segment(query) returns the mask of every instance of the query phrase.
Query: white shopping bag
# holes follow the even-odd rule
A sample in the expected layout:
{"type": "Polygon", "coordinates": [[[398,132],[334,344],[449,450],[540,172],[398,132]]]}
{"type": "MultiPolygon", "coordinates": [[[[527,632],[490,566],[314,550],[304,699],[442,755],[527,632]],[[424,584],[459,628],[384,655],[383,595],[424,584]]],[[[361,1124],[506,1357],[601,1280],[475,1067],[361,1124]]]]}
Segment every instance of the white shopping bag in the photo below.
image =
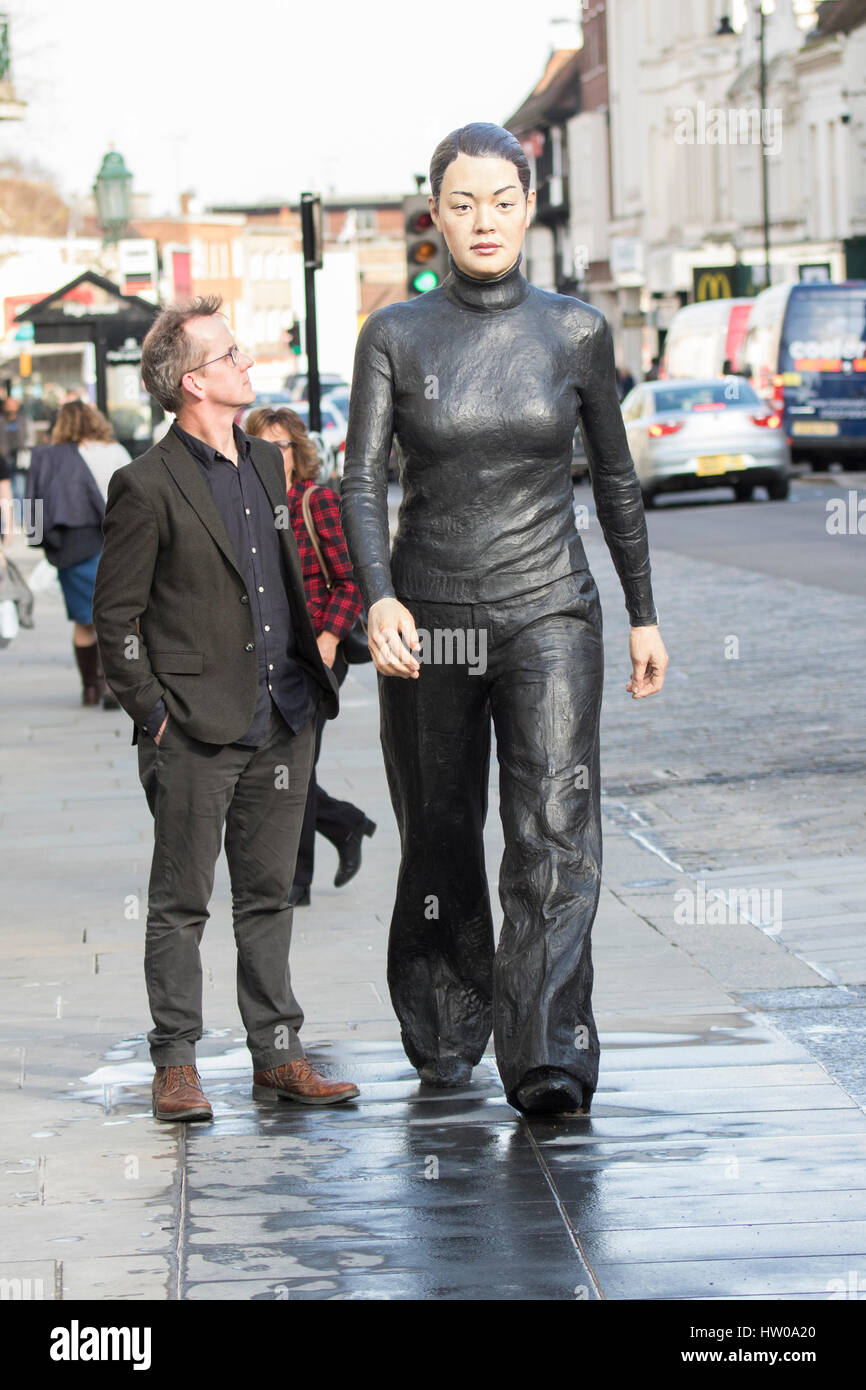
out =
{"type": "Polygon", "coordinates": [[[19,622],[17,605],[13,599],[0,600],[0,641],[9,642],[17,636],[19,631],[19,622]]]}
{"type": "Polygon", "coordinates": [[[36,565],[27,582],[32,593],[42,593],[51,591],[60,592],[60,587],[56,568],[43,558],[36,565]]]}

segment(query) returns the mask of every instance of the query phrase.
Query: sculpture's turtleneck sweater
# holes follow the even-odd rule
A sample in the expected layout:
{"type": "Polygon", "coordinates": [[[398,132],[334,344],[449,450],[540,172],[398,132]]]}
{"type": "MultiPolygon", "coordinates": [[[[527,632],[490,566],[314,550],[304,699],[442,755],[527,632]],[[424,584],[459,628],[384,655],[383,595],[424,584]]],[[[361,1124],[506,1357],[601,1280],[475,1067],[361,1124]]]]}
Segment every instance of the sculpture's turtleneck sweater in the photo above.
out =
{"type": "Polygon", "coordinates": [[[366,607],[384,596],[468,604],[509,599],[588,567],[575,521],[571,475],[572,441],[579,419],[584,438],[599,522],[621,580],[632,624],[655,623],[644,513],[617,397],[610,329],[600,311],[578,300],[536,289],[521,275],[521,258],[500,276],[485,280],[467,274],[453,262],[442,285],[415,299],[376,310],[364,324],[357,344],[342,492],[342,518],[355,573],[366,607]],[[392,551],[390,544],[387,503],[388,460],[393,438],[404,492],[392,551]]]}
{"type": "Polygon", "coordinates": [[[526,299],[531,289],[520,269],[523,258],[521,253],[514,265],[497,277],[481,279],[468,274],[459,269],[453,258],[449,255],[450,274],[443,283],[443,291],[451,302],[462,307],[485,312],[493,312],[516,307],[526,299]]]}

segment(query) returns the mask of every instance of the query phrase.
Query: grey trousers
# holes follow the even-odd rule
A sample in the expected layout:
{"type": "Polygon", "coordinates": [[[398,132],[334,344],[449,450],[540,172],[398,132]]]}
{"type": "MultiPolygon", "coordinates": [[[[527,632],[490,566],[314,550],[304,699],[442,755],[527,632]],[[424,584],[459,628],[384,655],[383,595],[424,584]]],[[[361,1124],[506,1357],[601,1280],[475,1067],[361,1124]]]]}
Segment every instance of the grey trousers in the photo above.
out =
{"type": "Polygon", "coordinates": [[[591,1007],[592,973],[590,934],[599,898],[602,852],[600,817],[599,726],[603,673],[602,616],[595,583],[589,571],[583,571],[503,602],[466,605],[420,601],[399,595],[420,628],[430,633],[430,659],[416,680],[379,676],[382,743],[392,802],[401,835],[402,854],[389,939],[388,984],[408,1057],[416,1068],[450,1054],[476,1064],[493,1030],[498,1067],[509,1099],[532,1071],[551,1068],[567,1072],[581,1083],[587,1103],[597,1085],[599,1044],[591,1007]],[[496,735],[504,850],[498,882],[504,918],[496,950],[483,846],[493,719],[496,735]],[[477,665],[443,659],[455,649],[453,636],[436,645],[436,633],[463,634],[477,665]],[[485,644],[485,670],[478,658],[485,644]]]}
{"type": "Polygon", "coordinates": [[[304,1017],[290,985],[289,957],[293,912],[288,903],[314,750],[314,720],[295,736],[274,708],[265,742],[257,749],[206,744],[190,737],[170,718],[158,746],[146,735],[138,743],[140,777],[154,821],[155,844],[150,878],[145,949],[145,975],[154,1027],[148,1036],[154,1066],[183,1065],[195,1062],[195,1045],[202,1035],[202,977],[200,949],[223,832],[230,874],[237,959],[237,997],[255,1069],[268,1069],[304,1056],[298,1033],[304,1017]]]}

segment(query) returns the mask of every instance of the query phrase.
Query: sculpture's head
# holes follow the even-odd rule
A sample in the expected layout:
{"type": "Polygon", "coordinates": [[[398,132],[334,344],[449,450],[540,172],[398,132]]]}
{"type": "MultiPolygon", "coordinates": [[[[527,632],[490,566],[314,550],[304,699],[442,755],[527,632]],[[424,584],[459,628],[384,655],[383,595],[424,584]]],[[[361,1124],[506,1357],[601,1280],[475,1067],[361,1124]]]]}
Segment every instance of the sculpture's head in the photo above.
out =
{"type": "Polygon", "coordinates": [[[516,137],[496,124],[477,122],[455,129],[438,144],[431,160],[429,178],[432,192],[429,201],[431,215],[460,271],[478,278],[493,278],[505,272],[518,260],[535,203],[535,191],[530,189],[530,168],[525,152],[516,137]]]}

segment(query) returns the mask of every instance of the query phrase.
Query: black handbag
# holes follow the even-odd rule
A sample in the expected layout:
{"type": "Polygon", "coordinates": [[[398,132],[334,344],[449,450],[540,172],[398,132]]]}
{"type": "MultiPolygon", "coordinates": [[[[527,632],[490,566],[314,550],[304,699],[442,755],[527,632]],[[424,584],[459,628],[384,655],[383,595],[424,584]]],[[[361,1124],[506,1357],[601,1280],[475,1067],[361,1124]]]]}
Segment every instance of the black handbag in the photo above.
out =
{"type": "MultiPolygon", "coordinates": [[[[349,633],[340,643],[340,648],[348,665],[361,664],[372,661],[367,639],[367,627],[365,614],[362,610],[349,633]]],[[[317,487],[305,489],[302,499],[302,516],[327,588],[329,592],[333,589],[333,582],[323,556],[311,510],[311,496],[317,487]]]]}

